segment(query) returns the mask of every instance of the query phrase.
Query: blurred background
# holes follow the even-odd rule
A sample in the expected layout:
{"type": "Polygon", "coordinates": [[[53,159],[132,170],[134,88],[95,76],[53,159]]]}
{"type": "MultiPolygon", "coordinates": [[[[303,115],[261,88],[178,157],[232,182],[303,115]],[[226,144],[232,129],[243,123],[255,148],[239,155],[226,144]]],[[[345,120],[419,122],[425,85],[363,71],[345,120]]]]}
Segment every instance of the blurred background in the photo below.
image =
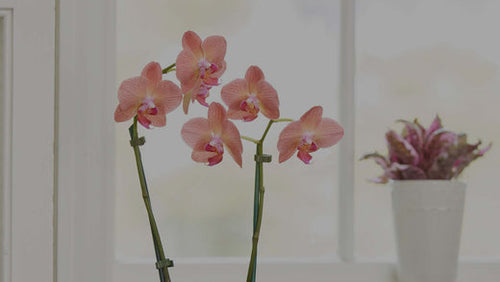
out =
{"type": "MultiPolygon", "coordinates": [[[[375,150],[386,153],[384,135],[388,128],[401,129],[395,120],[417,118],[427,126],[438,112],[446,129],[468,133],[471,142],[480,138],[486,143],[491,141],[495,144],[485,157],[472,164],[461,177],[468,185],[461,251],[461,257],[500,258],[500,225],[491,220],[500,210],[500,190],[495,175],[500,169],[500,154],[496,147],[500,140],[500,117],[496,112],[500,104],[500,77],[498,71],[500,60],[500,41],[496,35],[499,20],[500,2],[492,0],[465,1],[357,0],[356,5],[356,128],[345,128],[355,132],[356,140],[343,140],[356,143],[356,158],[375,150]]],[[[336,0],[255,0],[117,0],[117,82],[138,75],[148,62],[157,61],[164,67],[174,62],[181,49],[182,33],[192,29],[203,38],[215,34],[224,36],[229,44],[226,55],[227,70],[222,77],[222,84],[243,76],[249,65],[258,65],[279,94],[281,117],[297,119],[312,106],[323,105],[325,116],[338,120],[339,94],[339,69],[340,1],[336,0]]],[[[169,257],[244,257],[249,256],[252,220],[254,163],[254,145],[244,141],[243,170],[227,155],[221,164],[211,168],[190,160],[191,149],[180,138],[181,127],[190,117],[206,117],[206,108],[194,103],[187,116],[179,109],[167,116],[167,127],[142,131],[148,143],[142,147],[143,158],[156,217],[169,257]]],[[[266,140],[264,151],[274,156],[274,162],[265,166],[266,197],[259,253],[265,257],[335,258],[337,246],[337,184],[338,149],[334,147],[316,152],[311,165],[305,166],[296,157],[278,166],[276,143],[283,124],[275,124],[266,140]]],[[[116,205],[115,212],[116,256],[120,259],[150,258],[153,253],[149,227],[138,183],[132,151],[128,142],[128,123],[116,124],[116,205]]],[[[382,173],[373,162],[356,162],[355,205],[355,246],[357,258],[395,258],[389,186],[369,184],[366,180],[382,173]]],[[[252,123],[235,122],[243,135],[260,138],[267,122],[262,116],[252,123]]],[[[208,101],[221,102],[219,86],[212,89],[208,101]]],[[[177,83],[174,73],[164,77],[177,83]]]]}

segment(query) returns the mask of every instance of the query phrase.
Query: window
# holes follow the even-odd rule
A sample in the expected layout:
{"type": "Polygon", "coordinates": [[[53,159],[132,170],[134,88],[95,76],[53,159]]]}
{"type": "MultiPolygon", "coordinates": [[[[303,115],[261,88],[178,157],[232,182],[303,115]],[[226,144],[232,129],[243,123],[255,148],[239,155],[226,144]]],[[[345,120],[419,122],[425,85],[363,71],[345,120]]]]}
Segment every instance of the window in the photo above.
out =
{"type": "MultiPolygon", "coordinates": [[[[65,1],[61,8],[61,39],[72,39],[63,42],[60,80],[65,89],[61,89],[60,112],[59,192],[58,275],[60,281],[109,281],[108,273],[109,245],[115,245],[114,281],[156,279],[147,224],[145,220],[143,204],[132,181],[126,180],[123,174],[135,175],[125,124],[116,125],[116,143],[112,143],[115,124],[108,118],[116,105],[116,85],[108,85],[115,73],[113,33],[114,7],[109,3],[65,1]],[[125,212],[125,201],[130,201],[130,223],[138,227],[136,233],[124,234],[128,227],[116,220],[116,233],[109,229],[110,216],[125,212]],[[115,167],[115,151],[119,164],[129,168],[117,171],[116,193],[109,192],[114,184],[107,174],[115,167]],[[92,75],[76,75],[82,68],[95,70],[92,75]],[[86,117],[75,126],[74,112],[86,117]],[[78,86],[74,92],[68,87],[76,82],[78,86]],[[80,36],[73,38],[75,30],[80,36]]],[[[471,136],[496,141],[491,129],[482,132],[474,126],[465,127],[448,106],[452,98],[430,96],[434,88],[460,101],[452,103],[459,109],[470,102],[467,93],[472,91],[495,104],[495,76],[488,78],[465,74],[454,76],[445,71],[436,75],[446,77],[429,91],[418,86],[429,82],[411,80],[428,72],[398,67],[398,60],[418,66],[422,62],[409,55],[427,50],[431,54],[442,54],[447,61],[437,61],[445,65],[453,61],[477,68],[483,74],[484,69],[462,49],[474,50],[495,69],[495,56],[496,42],[478,44],[494,31],[464,33],[476,40],[462,40],[455,34],[454,40],[444,40],[456,50],[432,48],[442,35],[460,30],[487,29],[495,25],[494,13],[499,9],[493,1],[476,1],[475,5],[448,1],[438,5],[433,2],[387,1],[374,3],[356,0],[356,44],[357,68],[355,114],[356,145],[355,158],[367,151],[384,148],[382,135],[395,118],[421,116],[422,121],[429,121],[438,109],[449,128],[467,131],[471,136]],[[426,111],[401,108],[418,94],[435,103],[425,103],[426,111]],[[407,100],[386,96],[402,91],[412,96],[407,100]],[[451,22],[445,25],[437,21],[442,15],[451,22]],[[382,103],[398,103],[399,107],[385,107],[382,103]],[[393,74],[405,83],[394,84],[393,74]],[[457,18],[466,18],[468,24],[461,23],[457,18]],[[472,81],[463,81],[462,77],[472,77],[472,81]]],[[[251,1],[224,1],[224,8],[210,15],[213,22],[205,24],[206,14],[199,14],[189,26],[178,11],[190,12],[189,5],[194,3],[207,10],[207,1],[141,1],[117,2],[118,34],[117,81],[135,75],[151,59],[167,65],[177,55],[179,38],[185,29],[194,29],[203,37],[212,34],[227,35],[229,46],[227,61],[235,67],[224,75],[225,83],[244,74],[247,64],[259,64],[281,93],[282,105],[300,106],[301,96],[283,97],[281,68],[273,67],[264,56],[240,55],[249,49],[244,35],[253,36],[251,32],[259,23],[248,26],[254,16],[271,15],[279,11],[281,16],[302,23],[300,31],[314,42],[314,51],[327,51],[330,64],[326,81],[335,87],[340,83],[340,42],[340,3],[336,1],[284,1],[278,11],[265,1],[255,4],[251,1]],[[141,43],[126,51],[124,44],[131,38],[141,43]],[[325,38],[314,37],[314,32],[324,32],[325,38]],[[169,5],[170,9],[159,9],[157,5],[169,5]],[[247,62],[251,57],[261,61],[247,62]],[[147,13],[147,19],[137,15],[147,13]]],[[[260,272],[270,281],[329,281],[393,281],[394,259],[391,218],[387,187],[372,187],[363,180],[378,173],[374,164],[356,162],[341,155],[338,147],[323,156],[316,155],[316,160],[335,172],[335,158],[344,158],[342,164],[356,170],[355,185],[335,190],[335,180],[343,175],[332,175],[319,185],[318,193],[333,189],[333,194],[318,210],[325,213],[318,223],[321,228],[309,230],[317,242],[321,236],[328,236],[325,249],[317,250],[310,241],[307,257],[297,256],[301,249],[287,250],[288,243],[271,248],[272,230],[263,225],[260,272]],[[341,191],[354,192],[355,205],[347,199],[344,210],[338,205],[341,191]],[[335,254],[353,255],[350,245],[354,246],[356,256],[352,264],[343,263],[335,254]]],[[[143,150],[151,191],[158,221],[165,221],[159,230],[166,239],[167,253],[177,260],[172,274],[184,281],[200,281],[201,277],[232,281],[245,275],[248,257],[250,226],[238,228],[242,234],[229,234],[231,248],[206,248],[219,244],[211,234],[193,246],[179,244],[180,230],[192,234],[196,230],[210,230],[211,226],[180,224],[181,215],[196,223],[216,224],[225,213],[221,205],[202,203],[194,197],[186,205],[191,208],[160,205],[159,198],[177,199],[182,196],[168,190],[185,188],[184,194],[204,188],[194,181],[187,184],[181,175],[178,185],[162,186],[162,177],[175,178],[178,172],[165,172],[156,166],[154,159],[168,159],[170,150],[156,150],[167,143],[180,155],[165,161],[167,169],[197,167],[204,173],[204,181],[217,181],[213,175],[226,168],[235,169],[229,158],[221,168],[207,168],[196,166],[189,159],[189,150],[178,137],[179,128],[187,118],[179,111],[168,116],[168,127],[146,133],[148,144],[143,150]],[[212,215],[203,218],[191,207],[206,204],[199,208],[213,208],[212,215]],[[183,214],[174,215],[170,207],[183,214]]],[[[462,254],[465,259],[461,265],[459,281],[479,280],[496,281],[500,275],[496,247],[489,253],[483,250],[489,235],[476,228],[480,223],[478,219],[496,211],[492,199],[491,174],[480,174],[499,167],[493,150],[485,158],[472,165],[466,176],[470,187],[474,186],[472,176],[487,180],[483,187],[469,192],[464,229],[462,254]]],[[[330,117],[339,118],[341,112],[336,105],[351,105],[334,88],[331,94],[311,95],[311,105],[321,103],[330,117]]],[[[245,195],[234,189],[227,189],[236,203],[229,208],[243,212],[251,211],[251,187],[245,195]]],[[[266,201],[265,220],[280,219],[278,206],[266,201]]],[[[271,171],[294,169],[293,161],[285,168],[269,166],[266,172],[266,187],[273,187],[271,171]]],[[[251,218],[244,214],[230,220],[243,225],[251,218]]],[[[283,43],[291,37],[287,28],[281,27],[283,43]]],[[[290,108],[288,114],[282,107],[283,115],[301,116],[296,109],[290,108]]],[[[234,169],[235,174],[251,178],[253,173],[234,169]]],[[[265,150],[274,150],[270,138],[265,150]]],[[[190,117],[203,115],[204,111],[190,113],[190,117]]],[[[251,154],[253,147],[245,144],[246,153],[251,154]]],[[[285,88],[296,92],[296,87],[285,84],[285,88]]],[[[322,173],[323,166],[309,170],[322,173]]],[[[267,52],[264,48],[247,52],[267,52]]],[[[493,225],[483,229],[495,232],[493,225]]],[[[290,223],[283,222],[283,232],[290,223]]],[[[211,96],[216,100],[217,90],[211,96]]]]}
{"type": "MultiPolygon", "coordinates": [[[[499,2],[493,1],[481,1],[470,3],[455,1],[376,1],[357,1],[357,82],[356,141],[357,157],[376,149],[385,153],[384,135],[387,128],[400,129],[394,120],[418,118],[427,127],[436,114],[440,115],[446,128],[467,133],[471,143],[480,138],[486,144],[493,141],[494,147],[485,157],[472,163],[461,178],[468,184],[460,254],[464,258],[500,258],[500,244],[497,239],[500,235],[500,225],[482,220],[500,212],[500,207],[495,200],[500,196],[494,176],[500,165],[496,144],[500,137],[498,126],[500,119],[496,113],[496,108],[500,103],[498,67],[500,63],[500,57],[497,52],[500,42],[489,35],[500,22],[495,13],[500,10],[499,2]]],[[[357,252],[360,257],[395,257],[390,190],[386,187],[368,183],[365,179],[379,175],[378,167],[370,162],[356,163],[356,228],[357,252]]]]}
{"type": "MultiPolygon", "coordinates": [[[[229,43],[226,58],[228,68],[222,79],[224,83],[243,76],[249,65],[259,65],[268,79],[279,92],[281,116],[297,119],[312,106],[320,105],[324,106],[324,115],[338,120],[337,89],[339,73],[339,1],[309,3],[305,1],[232,1],[225,2],[189,1],[154,2],[139,6],[133,1],[119,1],[117,14],[118,52],[117,63],[118,81],[137,75],[147,62],[155,60],[166,66],[174,62],[181,49],[182,34],[187,30],[195,30],[202,38],[216,34],[224,35],[229,43]],[[143,26],[150,26],[148,33],[144,32],[143,26]],[[135,20],[129,21],[133,13],[135,20]]],[[[190,160],[191,149],[180,138],[181,127],[190,118],[206,115],[206,109],[196,104],[191,106],[189,116],[184,115],[180,108],[167,116],[167,127],[144,132],[148,143],[142,149],[154,209],[161,233],[166,240],[166,252],[178,261],[216,257],[245,262],[250,254],[254,166],[253,160],[254,144],[244,142],[244,166],[241,170],[228,156],[220,165],[210,168],[190,160]]],[[[264,260],[336,259],[337,229],[336,169],[337,147],[315,155],[315,165],[305,166],[296,158],[278,166],[276,141],[283,124],[275,124],[272,129],[264,147],[265,152],[273,154],[274,162],[265,166],[266,200],[259,253],[264,260]]],[[[128,141],[128,123],[116,125],[116,159],[117,169],[116,210],[116,257],[123,261],[151,261],[153,255],[148,225],[138,187],[135,163],[128,141]]],[[[266,122],[262,117],[251,123],[236,122],[242,134],[258,138],[265,128],[266,122]]],[[[208,100],[221,102],[220,87],[214,87],[208,100]]],[[[165,77],[176,81],[174,73],[165,77]]]]}

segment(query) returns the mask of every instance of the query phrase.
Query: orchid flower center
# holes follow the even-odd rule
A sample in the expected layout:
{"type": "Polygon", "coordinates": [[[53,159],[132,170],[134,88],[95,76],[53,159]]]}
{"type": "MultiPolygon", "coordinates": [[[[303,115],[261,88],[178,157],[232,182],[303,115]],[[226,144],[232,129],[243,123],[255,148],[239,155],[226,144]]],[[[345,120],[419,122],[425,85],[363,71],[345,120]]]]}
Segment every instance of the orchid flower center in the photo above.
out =
{"type": "Polygon", "coordinates": [[[150,129],[151,121],[146,115],[157,115],[158,113],[158,109],[155,104],[154,105],[153,99],[151,96],[147,96],[142,102],[139,106],[137,112],[137,121],[146,128],[150,129]]]}
{"type": "Polygon", "coordinates": [[[208,159],[209,163],[209,167],[217,164],[221,162],[223,157],[224,149],[222,140],[217,136],[213,136],[210,142],[205,145],[205,151],[210,152],[212,152],[217,153],[214,156],[208,159]]]}
{"type": "Polygon", "coordinates": [[[240,107],[241,110],[246,112],[250,114],[248,116],[243,119],[246,121],[250,121],[256,118],[259,111],[260,111],[259,102],[255,94],[252,93],[247,99],[241,102],[240,107]]]}
{"type": "Polygon", "coordinates": [[[214,86],[220,85],[219,84],[218,78],[210,75],[214,73],[218,70],[217,65],[211,63],[204,58],[198,62],[199,71],[201,82],[199,90],[196,94],[196,100],[201,104],[208,107],[208,103],[204,100],[209,96],[209,90],[214,86]]]}
{"type": "Polygon", "coordinates": [[[319,147],[317,145],[313,140],[313,134],[308,132],[302,136],[302,139],[297,149],[300,151],[309,152],[313,152],[317,150],[318,150],[319,147]]]}
{"type": "Polygon", "coordinates": [[[313,140],[313,134],[308,132],[306,132],[302,137],[302,139],[297,148],[298,152],[297,156],[301,159],[304,163],[309,164],[312,158],[312,157],[309,153],[317,151],[319,148],[315,142],[313,140]]]}
{"type": "Polygon", "coordinates": [[[158,109],[154,103],[153,100],[153,98],[149,96],[147,96],[143,101],[139,107],[138,110],[138,114],[142,114],[155,115],[158,113],[158,109]]]}
{"type": "MultiPolygon", "coordinates": [[[[198,62],[198,66],[200,71],[200,78],[205,81],[205,80],[210,79],[209,76],[210,74],[215,73],[218,69],[217,65],[211,63],[204,58],[198,62]]],[[[217,79],[217,78],[215,80],[216,86],[218,82],[217,79]]]]}

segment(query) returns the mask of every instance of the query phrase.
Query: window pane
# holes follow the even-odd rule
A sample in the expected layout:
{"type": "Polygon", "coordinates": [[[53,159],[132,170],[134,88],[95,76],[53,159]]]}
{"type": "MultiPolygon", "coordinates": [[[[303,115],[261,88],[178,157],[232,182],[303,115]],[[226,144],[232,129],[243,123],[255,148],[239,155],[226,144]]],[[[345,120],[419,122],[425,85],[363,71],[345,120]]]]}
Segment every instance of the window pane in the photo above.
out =
{"type": "MultiPolygon", "coordinates": [[[[393,122],[397,119],[412,119],[416,117],[427,127],[436,113],[440,115],[446,128],[467,133],[472,143],[479,138],[486,142],[493,141],[494,147],[485,157],[476,161],[466,170],[461,179],[468,184],[461,250],[461,256],[477,257],[500,256],[500,226],[488,220],[493,215],[500,213],[500,207],[497,200],[500,196],[496,177],[500,167],[500,152],[496,147],[500,140],[498,107],[500,103],[500,87],[498,73],[500,61],[500,42],[496,36],[499,19],[500,3],[496,1],[409,1],[377,1],[359,0],[357,4],[357,113],[357,156],[376,150],[386,152],[384,135],[388,127],[399,130],[400,126],[393,122]]],[[[389,187],[370,184],[365,179],[380,175],[381,171],[373,162],[361,162],[356,165],[356,200],[357,254],[362,257],[395,256],[392,216],[389,187]]]]}
{"type": "MultiPolygon", "coordinates": [[[[263,1],[208,1],[204,0],[150,1],[120,0],[118,4],[118,81],[138,75],[144,65],[151,60],[159,61],[164,67],[174,62],[181,49],[180,39],[185,30],[195,30],[202,38],[215,34],[224,35],[229,43],[226,58],[229,67],[222,77],[222,84],[243,76],[249,65],[259,65],[270,83],[277,89],[281,104],[281,116],[297,119],[312,106],[323,105],[325,116],[337,118],[338,52],[338,1],[263,1]]],[[[251,245],[254,165],[253,161],[254,145],[244,141],[243,169],[239,168],[228,155],[220,165],[210,167],[195,163],[190,158],[191,151],[180,138],[181,126],[190,118],[206,115],[206,108],[193,104],[187,117],[180,108],[167,116],[167,127],[145,132],[147,143],[142,149],[153,205],[162,237],[169,239],[165,242],[168,255],[175,257],[230,256],[249,256],[251,245]]],[[[279,133],[285,124],[278,124],[273,127],[263,150],[273,155],[275,161],[265,165],[265,184],[266,189],[264,215],[259,251],[263,256],[280,257],[334,257],[336,247],[336,151],[330,148],[314,154],[314,165],[305,166],[296,158],[278,166],[276,144],[279,133]]],[[[116,249],[118,257],[151,257],[153,252],[149,229],[137,179],[132,151],[128,143],[127,128],[130,122],[116,125],[117,146],[116,249]]],[[[268,122],[261,117],[249,124],[236,123],[243,135],[259,138],[268,122]]],[[[220,101],[220,86],[213,89],[209,101],[220,101]]],[[[175,74],[170,74],[165,78],[175,80],[175,74]]]]}

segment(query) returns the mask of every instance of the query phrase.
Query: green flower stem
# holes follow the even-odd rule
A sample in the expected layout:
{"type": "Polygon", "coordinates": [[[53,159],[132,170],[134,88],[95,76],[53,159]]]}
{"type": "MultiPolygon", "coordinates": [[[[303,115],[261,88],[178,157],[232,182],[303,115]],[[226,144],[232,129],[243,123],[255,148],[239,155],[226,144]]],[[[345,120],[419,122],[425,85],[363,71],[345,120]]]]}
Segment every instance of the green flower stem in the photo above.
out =
{"type": "Polygon", "coordinates": [[[263,156],[263,142],[273,123],[280,122],[289,122],[294,120],[288,119],[278,119],[276,120],[270,120],[260,140],[256,140],[250,137],[242,136],[241,138],[245,140],[250,141],[256,144],[256,157],[255,161],[256,163],[255,178],[254,203],[253,226],[252,247],[251,258],[247,275],[247,282],[255,282],[256,276],[258,243],[262,220],[265,189],[263,183],[263,162],[258,156],[263,156]]]}
{"type": "MultiPolygon", "coordinates": [[[[154,217],[148,190],[143,166],[139,146],[133,146],[137,167],[139,179],[141,187],[143,199],[145,204],[148,215],[149,220],[154,244],[157,263],[165,262],[166,261],[163,248],[158,230],[155,219],[154,217]]],[[[134,117],[134,121],[132,126],[129,129],[131,140],[132,143],[139,142],[137,127],[137,117],[134,117]]],[[[168,266],[166,265],[158,269],[161,282],[169,282],[171,281],[168,270],[168,266]]]]}
{"type": "Polygon", "coordinates": [[[161,73],[165,74],[170,73],[168,72],[173,71],[177,70],[175,68],[176,64],[174,63],[170,65],[161,71],[163,72],[161,73]]]}
{"type": "Polygon", "coordinates": [[[250,137],[245,136],[241,136],[241,139],[252,142],[256,144],[259,144],[259,140],[254,139],[250,137]]]}

